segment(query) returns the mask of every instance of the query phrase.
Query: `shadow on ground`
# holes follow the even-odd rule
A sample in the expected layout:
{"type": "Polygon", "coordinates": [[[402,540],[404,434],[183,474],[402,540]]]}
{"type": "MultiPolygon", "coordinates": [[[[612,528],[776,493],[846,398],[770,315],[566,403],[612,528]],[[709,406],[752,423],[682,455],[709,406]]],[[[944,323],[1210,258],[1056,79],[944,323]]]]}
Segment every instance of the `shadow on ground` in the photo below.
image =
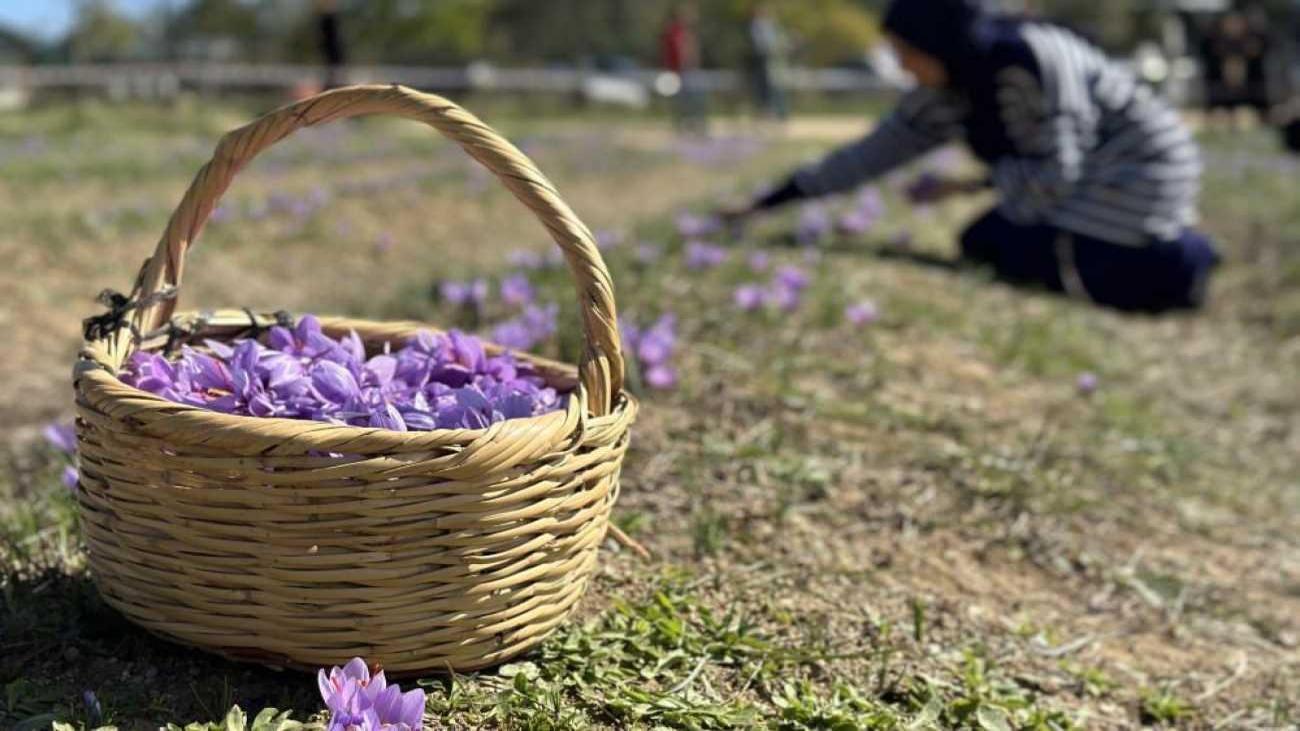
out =
{"type": "Polygon", "coordinates": [[[0,604],[0,722],[2,728],[49,728],[51,720],[81,721],[91,726],[109,722],[122,729],[153,728],[175,718],[217,720],[235,703],[252,713],[265,707],[294,710],[294,718],[303,719],[320,707],[314,680],[307,675],[233,663],[156,637],[135,626],[102,600],[87,574],[50,568],[28,576],[6,578],[0,604]],[[99,712],[87,701],[87,690],[99,701],[99,712]]]}

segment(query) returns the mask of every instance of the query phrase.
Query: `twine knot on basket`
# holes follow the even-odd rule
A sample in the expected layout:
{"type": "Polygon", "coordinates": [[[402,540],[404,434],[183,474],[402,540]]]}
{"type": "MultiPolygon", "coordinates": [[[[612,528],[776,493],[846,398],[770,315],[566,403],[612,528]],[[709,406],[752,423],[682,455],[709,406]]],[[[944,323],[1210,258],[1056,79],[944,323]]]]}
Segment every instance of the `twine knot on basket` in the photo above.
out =
{"type": "MultiPolygon", "coordinates": [[[[623,389],[623,362],[611,279],[590,232],[526,156],[473,115],[445,99],[394,85],[339,88],[278,110],[224,137],[181,201],[129,297],[110,291],[101,299],[108,311],[85,320],[85,341],[75,373],[81,477],[77,495],[92,576],[108,603],[151,632],[226,656],[273,665],[312,668],[362,656],[398,674],[481,668],[502,662],[533,647],[570,615],[594,572],[599,548],[614,528],[609,521],[637,403],[623,389]],[[579,295],[585,349],[576,367],[519,353],[552,387],[571,394],[566,408],[537,416],[500,421],[485,428],[404,432],[307,420],[236,416],[164,399],[121,382],[117,375],[134,351],[169,351],[178,343],[260,336],[265,328],[293,321],[287,314],[236,309],[173,314],[188,252],[233,176],[261,151],[304,126],[372,113],[422,121],[457,143],[488,169],[537,217],[564,253],[579,295]]],[[[416,322],[377,322],[335,317],[320,319],[325,333],[338,337],[354,331],[372,353],[432,327],[416,322]]]]}

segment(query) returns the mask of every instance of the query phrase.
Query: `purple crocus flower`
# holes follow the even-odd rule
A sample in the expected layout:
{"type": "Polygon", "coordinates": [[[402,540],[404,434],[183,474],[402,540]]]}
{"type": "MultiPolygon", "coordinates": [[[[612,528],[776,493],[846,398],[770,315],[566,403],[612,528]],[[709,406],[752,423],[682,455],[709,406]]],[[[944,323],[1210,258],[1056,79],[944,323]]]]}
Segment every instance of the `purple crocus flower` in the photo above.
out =
{"type": "Polygon", "coordinates": [[[697,239],[714,235],[722,231],[723,223],[718,217],[709,215],[699,215],[688,212],[683,212],[676,217],[676,227],[680,236],[685,239],[697,239]]]}
{"type": "Polygon", "coordinates": [[[832,233],[834,223],[829,213],[823,205],[816,203],[804,205],[800,212],[795,234],[798,242],[803,245],[808,246],[819,244],[832,233]]]}
{"type": "Polygon", "coordinates": [[[676,329],[676,317],[670,313],[662,316],[649,328],[642,332],[636,347],[637,356],[643,363],[651,365],[662,365],[667,363],[674,355],[677,343],[676,329]]]}
{"type": "Polygon", "coordinates": [[[42,431],[45,440],[59,451],[65,454],[75,454],[77,449],[76,433],[73,425],[69,423],[49,423],[42,431]]]}
{"type": "Polygon", "coordinates": [[[500,286],[502,300],[507,304],[513,306],[520,306],[532,302],[535,296],[535,291],[527,275],[522,273],[516,273],[503,279],[500,286]]]}
{"type": "Polygon", "coordinates": [[[510,252],[507,256],[507,260],[512,266],[526,270],[536,270],[545,267],[545,260],[542,254],[534,251],[519,249],[510,252]]]}
{"type": "MultiPolygon", "coordinates": [[[[477,338],[457,331],[441,335],[420,331],[395,353],[387,345],[368,358],[366,345],[354,331],[337,341],[324,334],[317,319],[305,316],[295,328],[275,327],[266,335],[270,348],[250,339],[232,343],[208,342],[209,354],[186,346],[175,363],[150,353],[136,353],[122,378],[171,400],[233,414],[303,418],[399,431],[477,427],[503,419],[532,416],[563,407],[563,398],[545,385],[532,366],[506,355],[488,356],[477,338]],[[472,385],[480,398],[470,403],[456,392],[472,385]],[[462,410],[454,420],[442,420],[440,415],[451,406],[462,410]]],[[[554,331],[558,307],[527,305],[517,319],[529,340],[549,337],[554,331]]]]}
{"type": "Polygon", "coordinates": [[[864,301],[847,306],[845,310],[845,317],[854,326],[863,326],[874,323],[879,319],[879,311],[877,305],[871,301],[864,301]]]}
{"type": "Polygon", "coordinates": [[[488,283],[482,278],[469,281],[444,281],[440,286],[440,293],[443,300],[455,306],[477,308],[483,305],[486,301],[488,293],[488,283]]]}
{"type": "Polygon", "coordinates": [[[873,229],[878,223],[885,213],[885,206],[878,187],[872,186],[863,190],[859,195],[853,208],[841,216],[838,222],[838,228],[844,233],[851,235],[862,235],[873,229]]]}
{"type": "Polygon", "coordinates": [[[692,240],[687,243],[686,247],[685,262],[687,267],[694,270],[710,269],[722,265],[729,257],[728,249],[702,241],[692,240]]]}
{"type": "Polygon", "coordinates": [[[763,306],[765,299],[765,292],[761,286],[750,284],[738,286],[733,295],[733,300],[737,307],[745,311],[754,311],[759,309],[763,306]]]}
{"type": "Polygon", "coordinates": [[[595,243],[598,249],[605,251],[616,248],[624,242],[625,236],[623,232],[615,230],[605,229],[594,231],[594,237],[595,243]]]}
{"type": "Polygon", "coordinates": [[[637,262],[644,265],[652,264],[656,262],[662,257],[663,251],[663,247],[657,243],[651,242],[642,242],[637,245],[635,252],[635,257],[637,262]]]}
{"type": "Polygon", "coordinates": [[[1084,372],[1078,376],[1076,383],[1076,387],[1079,393],[1084,396],[1090,396],[1098,390],[1100,384],[1100,380],[1098,376],[1091,372],[1084,372]]]}
{"type": "Polygon", "coordinates": [[[641,328],[629,320],[620,320],[620,327],[623,337],[625,350],[638,362],[646,384],[653,389],[664,390],[675,388],[677,381],[677,373],[671,362],[677,351],[676,316],[670,313],[665,313],[648,328],[641,328]]]}
{"type": "Polygon", "coordinates": [[[774,284],[784,288],[796,291],[801,292],[809,286],[811,279],[805,270],[792,265],[787,265],[778,269],[774,278],[774,284]]]}
{"type": "Polygon", "coordinates": [[[330,713],[329,731],[422,731],[426,693],[418,688],[403,694],[399,686],[388,684],[381,670],[372,677],[364,662],[359,658],[355,658],[341,668],[333,667],[327,675],[324,669],[318,670],[318,687],[330,713]]]}
{"type": "Polygon", "coordinates": [[[801,290],[777,282],[765,292],[765,300],[771,306],[786,312],[792,312],[798,309],[802,302],[802,294],[801,290]]]}
{"type": "Polygon", "coordinates": [[[770,266],[770,255],[764,251],[754,251],[748,258],[748,264],[750,269],[755,273],[762,273],[767,271],[770,266]]]}
{"type": "Polygon", "coordinates": [[[493,329],[491,339],[498,344],[514,350],[529,350],[548,339],[555,333],[557,326],[558,305],[552,304],[540,306],[530,304],[526,306],[524,312],[518,316],[499,324],[493,329]]]}
{"type": "Polygon", "coordinates": [[[668,365],[655,365],[646,370],[645,377],[646,384],[653,388],[659,390],[670,390],[676,387],[678,382],[678,377],[676,369],[668,365]]]}
{"type": "Polygon", "coordinates": [[[61,482],[69,491],[75,491],[79,482],[79,472],[78,468],[72,465],[66,465],[62,471],[60,476],[61,482]]]}

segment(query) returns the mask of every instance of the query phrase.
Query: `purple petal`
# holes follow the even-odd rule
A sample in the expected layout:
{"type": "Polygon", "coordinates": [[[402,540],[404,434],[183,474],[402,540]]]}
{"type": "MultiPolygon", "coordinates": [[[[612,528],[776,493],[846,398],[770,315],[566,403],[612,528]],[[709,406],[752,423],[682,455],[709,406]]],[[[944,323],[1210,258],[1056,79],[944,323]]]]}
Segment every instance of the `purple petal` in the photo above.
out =
{"type": "Polygon", "coordinates": [[[677,384],[677,372],[673,367],[665,365],[657,365],[647,370],[645,376],[646,383],[652,388],[660,390],[667,390],[675,388],[677,384]]]}
{"type": "Polygon", "coordinates": [[[74,454],[77,449],[77,444],[75,428],[72,424],[52,423],[43,428],[42,433],[47,442],[60,451],[69,454],[74,454]]]}
{"type": "Polygon", "coordinates": [[[845,311],[846,319],[852,324],[856,326],[861,326],[870,324],[876,322],[879,318],[879,311],[877,305],[873,302],[869,301],[865,301],[848,306],[845,311]]]}
{"type": "Polygon", "coordinates": [[[402,415],[392,403],[386,403],[381,407],[374,410],[370,413],[369,425],[374,428],[380,428],[403,432],[407,431],[407,426],[402,415]]]}
{"type": "Polygon", "coordinates": [[[502,300],[506,303],[513,306],[520,306],[532,302],[535,295],[533,287],[527,276],[521,272],[504,278],[500,287],[502,300]]]}
{"type": "Polygon", "coordinates": [[[225,343],[210,339],[204,341],[205,346],[217,357],[228,361],[234,356],[234,348],[225,343]]]}
{"type": "Polygon", "coordinates": [[[286,328],[281,326],[275,326],[270,329],[267,338],[268,342],[271,348],[283,352],[292,352],[295,348],[295,340],[292,332],[286,328]]]}
{"type": "Polygon", "coordinates": [[[331,361],[319,361],[313,368],[311,372],[312,383],[318,393],[324,398],[336,404],[344,404],[360,397],[360,389],[352,373],[345,367],[331,361]]]}

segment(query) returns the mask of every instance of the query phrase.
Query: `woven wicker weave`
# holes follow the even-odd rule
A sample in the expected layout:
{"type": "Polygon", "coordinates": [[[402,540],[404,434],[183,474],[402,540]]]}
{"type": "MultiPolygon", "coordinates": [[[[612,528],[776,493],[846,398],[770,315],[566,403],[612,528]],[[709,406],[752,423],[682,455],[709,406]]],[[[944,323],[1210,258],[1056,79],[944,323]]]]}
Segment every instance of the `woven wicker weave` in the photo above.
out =
{"type": "MultiPolygon", "coordinates": [[[[276,111],[225,136],[180,203],[127,304],[117,303],[118,328],[100,327],[88,336],[75,372],[81,469],[79,505],[94,579],[108,603],[151,631],[225,656],[279,666],[316,667],[361,656],[398,674],[480,668],[501,662],[535,645],[566,618],[584,592],[607,530],[636,403],[622,391],[623,366],[611,280],[589,232],[527,158],[474,116],[444,99],[394,85],[338,89],[276,111]],[[552,385],[575,390],[566,411],[498,423],[487,429],[404,433],[307,421],[232,416],[174,403],[125,385],[115,375],[135,348],[160,348],[159,331],[225,339],[248,335],[251,315],[238,311],[173,316],[174,295],[181,282],[185,254],[235,174],[260,151],[304,126],[367,114],[389,114],[425,122],[459,144],[488,169],[544,224],[564,253],[580,299],[587,350],[578,368],[529,357],[552,385]]],[[[321,318],[326,331],[336,336],[354,328],[369,345],[401,341],[427,325],[321,318]]]]}

